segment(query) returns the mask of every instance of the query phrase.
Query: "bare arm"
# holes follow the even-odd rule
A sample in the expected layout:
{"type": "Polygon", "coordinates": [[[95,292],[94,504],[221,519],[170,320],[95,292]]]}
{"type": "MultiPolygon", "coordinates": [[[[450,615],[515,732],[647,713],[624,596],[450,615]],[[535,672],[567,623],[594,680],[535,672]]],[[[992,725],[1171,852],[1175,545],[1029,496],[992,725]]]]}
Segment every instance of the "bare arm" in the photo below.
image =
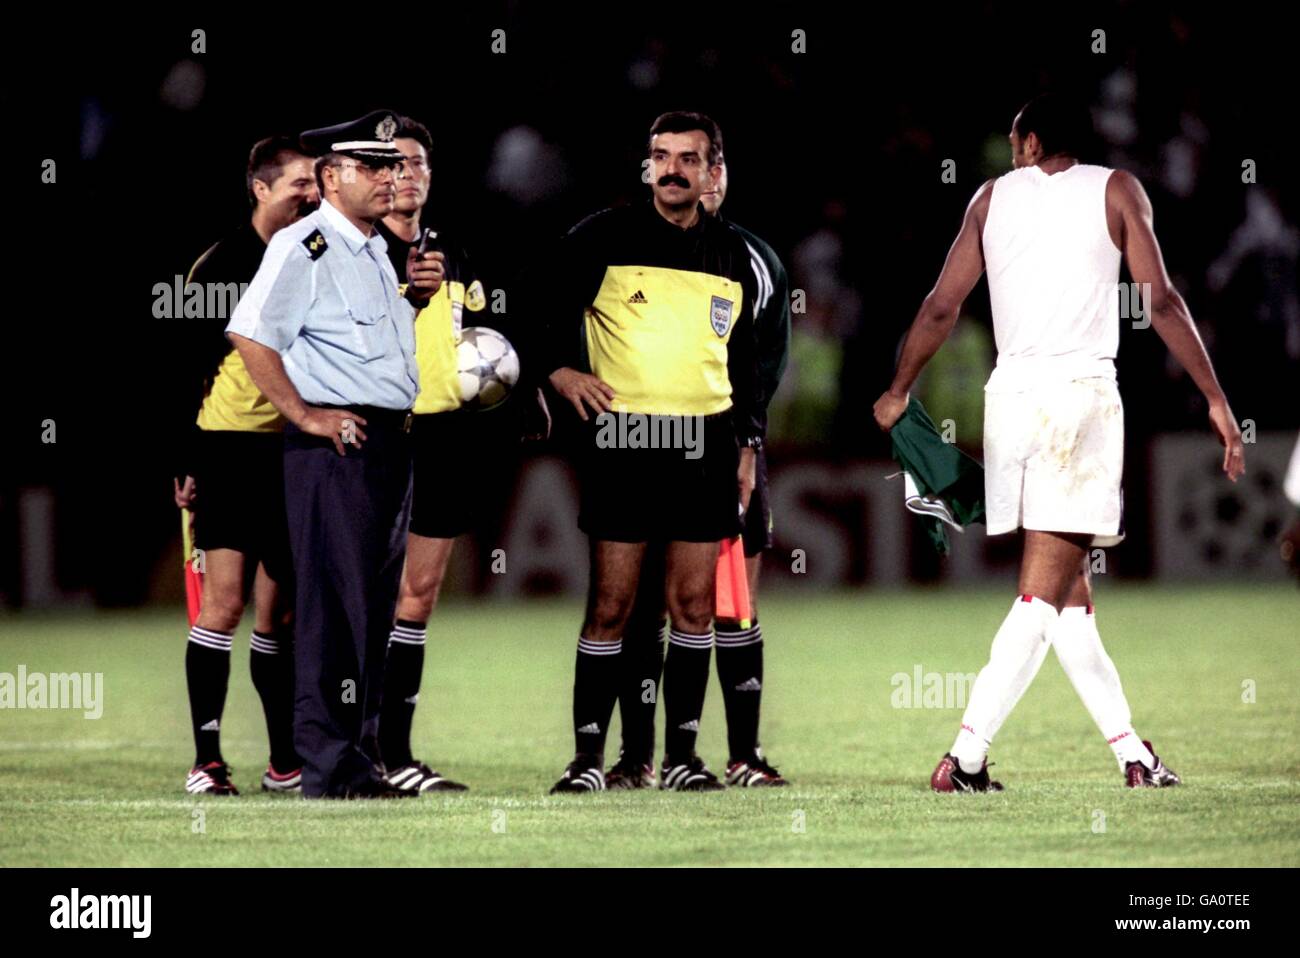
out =
{"type": "Polygon", "coordinates": [[[359,447],[366,437],[359,427],[367,422],[364,418],[347,410],[312,407],[305,403],[285,371],[281,356],[275,349],[231,331],[228,335],[238,352],[254,384],[286,419],[306,433],[332,439],[339,454],[345,456],[344,441],[352,441],[359,447]]]}
{"type": "Polygon", "coordinates": [[[988,210],[994,181],[990,180],[979,189],[968,206],[959,232],[948,254],[936,285],[925,298],[907,334],[893,383],[876,403],[873,410],[878,425],[887,432],[907,408],[909,391],[925,366],[951,334],[962,305],[984,271],[981,235],[988,210]]]}
{"type": "Polygon", "coordinates": [[[1133,279],[1144,291],[1149,288],[1146,305],[1151,324],[1175,358],[1189,374],[1207,401],[1212,428],[1225,448],[1223,469],[1233,482],[1244,472],[1244,451],[1240,430],[1218,381],[1213,366],[1183,298],[1170,281],[1154,231],[1151,204],[1139,180],[1125,171],[1115,171],[1108,182],[1106,195],[1108,209],[1118,211],[1120,218],[1120,247],[1133,279]]]}

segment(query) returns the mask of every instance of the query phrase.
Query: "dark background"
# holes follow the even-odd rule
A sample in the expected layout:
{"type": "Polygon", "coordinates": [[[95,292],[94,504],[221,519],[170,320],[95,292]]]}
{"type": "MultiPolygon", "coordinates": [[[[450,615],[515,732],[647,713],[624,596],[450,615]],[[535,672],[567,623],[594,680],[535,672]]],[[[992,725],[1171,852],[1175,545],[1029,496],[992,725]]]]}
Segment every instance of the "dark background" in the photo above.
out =
{"type": "MultiPolygon", "coordinates": [[[[1284,15],[1268,7],[1202,9],[1131,3],[1103,4],[1074,17],[1020,4],[917,5],[906,12],[793,4],[612,8],[548,4],[314,8],[278,23],[249,8],[239,20],[198,13],[169,24],[138,13],[50,26],[9,38],[6,170],[19,198],[8,237],[6,440],[0,459],[0,595],[20,603],[19,489],[50,488],[57,508],[58,581],[110,605],[145,601],[158,560],[178,539],[169,468],[176,436],[177,320],[152,319],[153,285],[184,273],[205,248],[249,215],[242,175],[249,145],[259,137],[338,122],[380,107],[406,112],[430,125],[435,138],[432,206],[471,252],[487,287],[506,290],[546,245],[589,211],[646,195],[639,171],[649,123],[665,109],[703,109],[722,125],[732,181],[725,214],[763,236],[779,251],[809,306],[794,322],[808,355],[831,362],[829,377],[800,358],[782,392],[772,457],[885,458],[889,449],[870,420],[870,404],[887,384],[900,337],[935,277],[967,202],[983,180],[1010,169],[1006,133],[1019,106],[1042,90],[1070,92],[1090,103],[1099,135],[1094,160],[1136,172],[1151,194],[1164,255],[1205,336],[1236,414],[1272,431],[1300,427],[1297,194],[1293,150],[1294,56],[1284,15]],[[57,160],[57,183],[39,182],[43,159],[57,160]],[[1257,162],[1257,184],[1241,183],[1244,159],[1257,162]],[[191,53],[193,29],[206,30],[206,53],[191,53]],[[791,52],[794,29],[806,30],[807,53],[791,52]],[[940,181],[944,160],[955,160],[956,184],[940,181]],[[45,419],[56,422],[57,443],[40,441],[45,419]],[[505,29],[506,53],[491,52],[495,28],[505,29]],[[1096,29],[1106,31],[1106,53],[1091,52],[1096,29]]],[[[1128,487],[1142,487],[1146,443],[1155,432],[1204,428],[1204,404],[1153,333],[1123,327],[1119,365],[1129,433],[1128,487]]],[[[1142,572],[1147,502],[1129,494],[1136,572],[1142,572]]],[[[988,296],[982,282],[965,306],[973,324],[988,326],[988,296]]]]}

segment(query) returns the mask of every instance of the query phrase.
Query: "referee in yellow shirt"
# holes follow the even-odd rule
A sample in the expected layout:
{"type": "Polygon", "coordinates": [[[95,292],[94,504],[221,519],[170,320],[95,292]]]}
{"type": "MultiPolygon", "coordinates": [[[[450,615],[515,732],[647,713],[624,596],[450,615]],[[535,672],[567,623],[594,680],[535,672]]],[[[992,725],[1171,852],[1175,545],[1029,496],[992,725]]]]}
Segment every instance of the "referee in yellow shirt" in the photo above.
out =
{"type": "Polygon", "coordinates": [[[421,686],[428,621],[437,603],[456,539],[473,528],[494,498],[487,493],[511,470],[499,468],[503,450],[519,447],[518,435],[505,434],[513,415],[462,409],[456,349],[463,326],[479,325],[486,314],[486,293],[464,250],[448,237],[445,224],[437,222],[428,208],[432,175],[433,138],[427,126],[411,118],[402,116],[393,142],[404,158],[393,211],[376,224],[376,232],[386,240],[389,258],[401,277],[410,249],[418,247],[424,228],[439,226],[429,248],[441,250],[445,256],[443,285],[415,317],[415,336],[421,388],[414,405],[411,435],[414,472],[411,515],[396,615],[389,641],[379,739],[389,783],[409,793],[465,790],[465,786],[442,775],[412,754],[411,729],[421,686]]]}
{"type": "MultiPolygon", "coordinates": [[[[728,785],[743,787],[781,787],[789,783],[764,755],[759,743],[759,723],[764,676],[764,643],[758,615],[758,584],[762,553],[772,547],[773,529],[765,454],[761,443],[754,443],[755,484],[744,519],[742,535],[751,611],[749,623],[719,617],[715,623],[716,668],[724,699],[729,753],[725,778],[728,785]]],[[[653,762],[656,702],[646,689],[659,687],[663,668],[666,627],[663,591],[663,543],[651,543],[643,560],[637,598],[627,624],[621,655],[623,676],[619,696],[622,742],[617,763],[605,773],[607,789],[639,789],[656,785],[653,762]]],[[[719,210],[727,194],[727,166],[724,158],[721,176],[700,200],[706,211],[740,234],[749,249],[758,292],[754,303],[756,368],[763,401],[754,420],[766,427],[766,407],[778,388],[787,360],[791,321],[788,274],[773,248],[753,233],[723,218],[719,210]]]]}
{"type": "Polygon", "coordinates": [[[704,211],[700,198],[721,176],[722,136],[716,124],[704,114],[679,112],[660,115],[649,132],[648,167],[651,201],[590,216],[567,234],[547,280],[541,360],[554,390],[576,412],[575,453],[581,490],[580,526],[591,541],[592,567],[588,606],[578,643],[573,704],[575,756],[552,791],[583,792],[604,789],[604,746],[619,683],[618,657],[648,541],[667,540],[665,600],[672,621],[663,688],[667,728],[660,788],[711,791],[724,787],[694,752],[712,655],[715,572],[719,540],[736,536],[754,483],[753,454],[741,455],[761,434],[752,311],[757,289],[743,237],[704,211]]]}
{"type": "MultiPolygon", "coordinates": [[[[261,784],[265,791],[299,791],[301,761],[293,745],[293,689],[292,630],[287,626],[292,602],[292,569],[282,475],[283,419],[252,381],[240,357],[223,334],[230,315],[187,319],[186,354],[194,390],[188,427],[180,445],[182,452],[174,492],[176,505],[193,513],[194,544],[203,556],[203,590],[199,614],[188,635],[185,663],[196,756],[185,783],[188,793],[238,795],[221,752],[220,729],[228,683],[233,634],[242,617],[251,586],[257,615],[250,643],[250,673],[264,709],[272,753],[261,784]]],[[[252,282],[272,235],[312,212],[320,203],[310,158],[302,153],[296,139],[279,136],[259,140],[250,152],[245,180],[253,215],[241,227],[208,249],[193,265],[186,284],[222,285],[228,295],[252,282]]]]}

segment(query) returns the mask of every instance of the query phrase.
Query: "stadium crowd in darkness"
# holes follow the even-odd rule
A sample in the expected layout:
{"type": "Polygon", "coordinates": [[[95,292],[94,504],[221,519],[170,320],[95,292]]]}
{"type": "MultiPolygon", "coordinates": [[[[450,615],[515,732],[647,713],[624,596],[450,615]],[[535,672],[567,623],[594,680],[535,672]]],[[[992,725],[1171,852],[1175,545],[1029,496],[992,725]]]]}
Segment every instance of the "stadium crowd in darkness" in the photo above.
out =
{"type": "MultiPolygon", "coordinates": [[[[773,406],[773,453],[885,458],[889,444],[870,422],[869,407],[890,375],[901,335],[933,282],[966,204],[983,179],[1010,169],[1006,134],[1018,106],[1044,88],[1073,92],[1091,102],[1099,139],[1096,160],[1140,174],[1152,198],[1165,256],[1207,340],[1235,411],[1271,430],[1300,427],[1293,386],[1300,359],[1298,198],[1269,96],[1285,86],[1286,59],[1261,52],[1229,15],[1201,12],[1177,16],[1121,0],[1103,16],[1053,24],[987,3],[956,7],[937,31],[921,12],[874,12],[874,33],[815,23],[796,5],[687,31],[647,19],[642,32],[619,32],[552,17],[543,5],[510,7],[506,56],[489,53],[486,25],[444,19],[438,56],[397,56],[328,89],[314,82],[320,50],[270,53],[252,37],[212,30],[203,56],[158,29],[130,52],[86,42],[78,52],[80,92],[51,92],[45,116],[76,116],[76,142],[43,217],[30,217],[38,251],[65,244],[69,223],[112,223],[113,240],[96,245],[103,294],[118,322],[91,324],[72,355],[42,344],[49,326],[28,329],[40,382],[17,401],[24,417],[59,421],[58,449],[25,444],[6,469],[0,497],[31,486],[54,488],[61,530],[93,524],[99,537],[154,558],[176,534],[165,429],[170,321],[149,319],[150,295],[247,214],[242,165],[254,139],[383,106],[426,120],[436,139],[431,207],[463,237],[488,287],[506,290],[535,253],[592,210],[641,198],[645,129],[663,109],[704,109],[723,125],[731,178],[726,215],[767,239],[784,258],[806,310],[795,318],[790,370],[773,406]],[[85,394],[60,387],[60,382],[98,383],[112,360],[114,407],[152,410],[147,440],[121,457],[113,431],[97,428],[85,394]],[[119,335],[128,315],[157,354],[146,367],[119,335]],[[808,25],[808,52],[795,55],[781,11],[808,25]],[[898,67],[907,45],[925,42],[925,67],[898,67]],[[1107,27],[1107,53],[1092,50],[1097,25],[1107,27]],[[1241,182],[1246,159],[1255,160],[1258,184],[1241,182]],[[955,183],[940,179],[946,159],[955,162],[955,183]],[[161,142],[168,151],[144,156],[140,144],[161,142]],[[126,189],[144,170],[149,190],[126,189]],[[93,496],[76,477],[97,475],[93,496]]],[[[1204,428],[1198,396],[1153,332],[1124,327],[1119,362],[1131,449],[1157,431],[1204,428]]],[[[979,442],[979,389],[993,356],[986,287],[982,281],[968,301],[962,326],[919,392],[953,409],[963,443],[979,442]]],[[[98,569],[96,594],[112,601],[139,601],[147,588],[136,563],[124,557],[117,570],[98,569]]],[[[51,289],[66,280],[62,265],[46,256],[31,267],[51,289]]],[[[0,594],[16,592],[18,558],[0,562],[0,594]]],[[[61,577],[76,582],[81,576],[61,556],[61,577]]]]}
{"type": "MultiPolygon", "coordinates": [[[[1091,103],[1097,137],[1090,161],[1129,169],[1147,184],[1167,260],[1208,342],[1237,411],[1280,428],[1300,425],[1300,404],[1281,402],[1280,387],[1300,365],[1300,234],[1293,185],[1279,183],[1280,152],[1252,139],[1253,116],[1219,84],[1234,62],[1212,43],[1213,25],[1174,18],[1151,26],[1149,45],[1108,58],[1062,59],[1034,74],[988,75],[972,111],[943,83],[891,87],[888,106],[849,120],[836,97],[823,97],[827,76],[801,72],[780,49],[762,57],[753,47],[678,46],[653,40],[630,54],[618,98],[630,116],[651,115],[658,104],[682,102],[720,71],[760,78],[764,85],[753,96],[706,104],[724,124],[733,179],[729,215],[770,238],[790,268],[792,288],[804,291],[804,313],[795,317],[790,370],[773,407],[773,443],[812,445],[836,455],[887,455],[888,446],[863,417],[874,391],[888,378],[902,333],[935,276],[963,207],[981,181],[1010,169],[1006,130],[1020,103],[1040,87],[1067,90],[1091,103]],[[1260,183],[1247,186],[1242,180],[1245,159],[1254,159],[1260,183]],[[956,184],[940,182],[942,163],[956,160],[956,184]],[[814,148],[823,135],[837,144],[833,154],[814,148]],[[782,144],[793,152],[771,152],[767,140],[782,144]],[[808,164],[828,170],[810,177],[808,164]]],[[[589,150],[584,113],[559,115],[540,103],[526,111],[526,119],[496,136],[484,187],[498,196],[492,213],[532,224],[523,230],[543,242],[584,211],[606,202],[635,200],[640,192],[626,175],[614,179],[606,152],[589,150]]],[[[1155,432],[1203,427],[1199,396],[1151,331],[1123,330],[1120,365],[1133,443],[1155,432]]],[[[952,353],[920,389],[969,413],[956,416],[963,443],[979,444],[979,388],[995,355],[983,282],[965,306],[970,320],[947,348],[952,353]]],[[[609,138],[618,174],[633,166],[638,137],[609,138]]],[[[1006,46],[1021,42],[1011,30],[1006,46]]]]}

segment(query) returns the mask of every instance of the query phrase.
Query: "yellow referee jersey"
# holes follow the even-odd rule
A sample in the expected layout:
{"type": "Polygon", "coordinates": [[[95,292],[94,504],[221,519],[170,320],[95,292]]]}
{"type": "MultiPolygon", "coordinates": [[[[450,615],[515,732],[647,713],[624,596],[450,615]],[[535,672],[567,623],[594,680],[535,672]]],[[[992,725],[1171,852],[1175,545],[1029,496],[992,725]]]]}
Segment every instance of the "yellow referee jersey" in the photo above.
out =
{"type": "MultiPolygon", "coordinates": [[[[417,315],[415,321],[416,351],[420,388],[413,409],[415,414],[430,414],[456,410],[462,405],[457,370],[456,347],[464,325],[492,325],[481,321],[487,306],[486,294],[482,283],[474,274],[468,257],[461,247],[447,240],[441,230],[435,247],[444,251],[446,279],[438,291],[417,315]]],[[[398,237],[381,221],[376,227],[387,243],[389,257],[402,283],[406,282],[406,261],[409,248],[413,245],[398,237]]]]}
{"type": "MultiPolygon", "coordinates": [[[[204,342],[195,349],[199,355],[191,358],[202,365],[203,398],[197,414],[196,424],[203,431],[229,431],[271,433],[283,431],[283,417],[253,383],[239,354],[224,336],[227,315],[196,320],[212,327],[203,334],[204,342]]],[[[241,293],[256,273],[265,250],[265,245],[250,223],[208,249],[191,268],[186,284],[239,284],[241,293]]]]}
{"type": "Polygon", "coordinates": [[[546,317],[546,373],[565,365],[595,374],[614,390],[614,411],[655,415],[711,415],[735,408],[738,435],[760,435],[751,414],[758,405],[752,312],[756,286],[747,246],[739,235],[701,209],[698,223],[685,230],[665,220],[650,203],[603,211],[583,221],[566,236],[543,311],[546,317]]]}

